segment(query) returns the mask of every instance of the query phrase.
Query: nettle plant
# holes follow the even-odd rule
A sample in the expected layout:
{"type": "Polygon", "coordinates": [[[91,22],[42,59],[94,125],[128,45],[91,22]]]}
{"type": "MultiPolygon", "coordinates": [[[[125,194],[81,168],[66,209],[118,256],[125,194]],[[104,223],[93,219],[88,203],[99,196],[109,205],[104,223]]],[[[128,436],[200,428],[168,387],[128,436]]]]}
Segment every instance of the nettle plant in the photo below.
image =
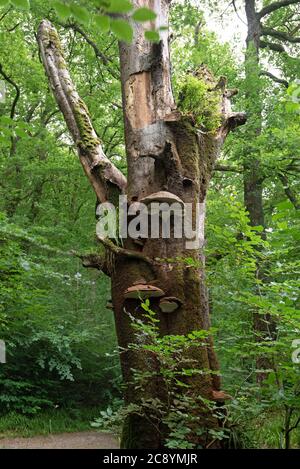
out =
{"type": "Polygon", "coordinates": [[[138,397],[129,404],[118,402],[117,409],[113,406],[101,412],[101,416],[91,426],[109,429],[116,434],[120,434],[120,428],[125,425],[128,418],[140,417],[147,418],[151,423],[154,429],[161,434],[161,439],[165,447],[173,449],[186,449],[201,448],[195,436],[205,436],[207,432],[207,441],[229,439],[229,430],[224,425],[226,412],[224,402],[211,401],[193,393],[190,384],[196,375],[204,375],[213,371],[199,368],[196,358],[196,350],[200,347],[205,347],[207,339],[214,332],[205,330],[194,331],[186,335],[174,335],[160,336],[159,321],[155,312],[151,310],[149,298],[140,302],[144,313],[140,319],[135,318],[129,313],[136,339],[135,343],[129,345],[127,349],[120,352],[124,354],[135,354],[137,362],[140,366],[132,370],[132,384],[138,397]],[[203,417],[209,419],[213,413],[219,423],[219,427],[214,429],[203,425],[203,417]],[[161,397],[151,398],[153,387],[160,388],[156,395],[161,397]],[[191,350],[195,350],[195,359],[192,358],[191,350]]]}

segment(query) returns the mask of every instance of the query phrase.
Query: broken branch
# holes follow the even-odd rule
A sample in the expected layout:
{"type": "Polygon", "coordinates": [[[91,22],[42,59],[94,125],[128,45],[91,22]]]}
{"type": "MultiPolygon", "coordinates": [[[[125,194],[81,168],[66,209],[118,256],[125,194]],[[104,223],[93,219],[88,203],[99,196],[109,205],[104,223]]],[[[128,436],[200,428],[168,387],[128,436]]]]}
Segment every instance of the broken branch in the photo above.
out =
{"type": "Polygon", "coordinates": [[[126,187],[126,179],[122,173],[114,166],[104,153],[99,139],[93,127],[87,107],[80,97],[72,80],[68,71],[59,37],[56,30],[49,21],[43,20],[40,24],[37,37],[45,70],[49,80],[55,98],[60,109],[63,114],[68,128],[77,147],[80,161],[87,176],[90,181],[99,201],[104,202],[110,199],[111,192],[116,192],[123,193],[126,187]]]}

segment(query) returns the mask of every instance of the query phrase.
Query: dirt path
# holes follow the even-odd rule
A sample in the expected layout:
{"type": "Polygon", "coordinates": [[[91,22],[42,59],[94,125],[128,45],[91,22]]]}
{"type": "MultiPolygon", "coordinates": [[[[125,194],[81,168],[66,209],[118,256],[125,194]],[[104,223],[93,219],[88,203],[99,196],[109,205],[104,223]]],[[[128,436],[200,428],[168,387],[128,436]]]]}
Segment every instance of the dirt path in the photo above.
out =
{"type": "Polygon", "coordinates": [[[28,438],[8,438],[0,439],[0,449],[116,449],[119,447],[116,438],[109,434],[97,432],[80,432],[78,433],[64,433],[47,436],[39,436],[28,438]]]}

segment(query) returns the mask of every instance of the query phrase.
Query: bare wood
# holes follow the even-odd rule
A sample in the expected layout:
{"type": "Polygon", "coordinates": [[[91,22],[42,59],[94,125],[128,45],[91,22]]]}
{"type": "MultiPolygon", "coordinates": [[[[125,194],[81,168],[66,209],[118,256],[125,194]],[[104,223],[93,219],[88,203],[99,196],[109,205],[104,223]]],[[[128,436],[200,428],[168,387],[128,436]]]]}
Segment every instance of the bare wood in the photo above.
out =
{"type": "MultiPolygon", "coordinates": [[[[216,158],[228,132],[244,122],[246,117],[243,113],[233,113],[230,106],[230,98],[237,92],[216,84],[216,91],[219,98],[220,126],[213,132],[198,130],[194,123],[177,110],[172,93],[169,51],[169,37],[166,27],[162,29],[159,43],[148,42],[144,34],[145,30],[168,25],[169,0],[133,0],[134,8],[144,7],[153,9],[157,14],[156,20],[150,24],[133,23],[134,36],[132,43],[120,43],[121,78],[128,174],[127,194],[129,203],[134,203],[158,192],[168,192],[196,208],[196,203],[201,201],[205,205],[206,194],[216,158]]],[[[136,343],[137,339],[132,323],[132,317],[139,317],[143,311],[138,300],[127,298],[125,292],[135,286],[145,282],[165,292],[166,298],[181,298],[172,320],[160,309],[157,299],[150,308],[157,313],[161,335],[184,335],[192,331],[210,328],[210,318],[204,268],[204,255],[199,244],[187,246],[188,239],[184,235],[180,238],[147,237],[137,244],[132,238],[124,238],[122,248],[108,239],[99,239],[105,249],[105,257],[90,256],[83,258],[86,266],[105,269],[111,277],[112,297],[119,348],[125,352],[120,355],[123,377],[126,384],[125,401],[131,403],[137,402],[140,397],[166,399],[161,392],[160,379],[153,378],[141,395],[132,381],[132,369],[155,371],[156,363],[148,359],[148,354],[128,351],[128,344],[136,343]],[[188,264],[179,260],[188,258],[193,261],[188,264]]],[[[106,192],[101,167],[103,161],[108,162],[102,152],[98,155],[100,143],[96,138],[87,110],[76,92],[68,73],[56,32],[49,23],[42,23],[39,39],[44,62],[54,93],[77,145],[81,161],[91,181],[95,168],[101,176],[97,180],[97,190],[106,192]],[[86,142],[86,128],[89,132],[86,142]],[[92,145],[87,145],[91,139],[92,145]]],[[[197,361],[201,369],[212,371],[195,378],[191,384],[194,395],[211,399],[214,391],[220,391],[221,386],[218,361],[214,351],[212,338],[208,337],[207,344],[192,349],[189,359],[197,361]]],[[[122,438],[121,447],[162,448],[164,435],[154,430],[150,414],[145,416],[129,415],[122,438]]],[[[220,425],[216,416],[212,414],[203,418],[203,427],[215,428],[220,425]]],[[[208,444],[206,435],[196,439],[204,447],[208,444]]],[[[204,219],[199,220],[199,232],[204,232],[204,219]]],[[[220,442],[212,441],[211,446],[220,448],[220,442]]],[[[201,411],[202,405],[199,401],[200,414],[205,413],[201,411]]],[[[122,190],[124,185],[118,184],[118,188],[122,190]]]]}
{"type": "Polygon", "coordinates": [[[110,66],[109,63],[111,63],[112,59],[106,55],[101,51],[97,45],[88,35],[79,25],[75,23],[69,24],[70,23],[63,24],[59,23],[63,27],[67,29],[71,29],[76,33],[80,34],[84,39],[93,49],[96,57],[105,65],[107,70],[114,78],[119,80],[120,79],[118,71],[114,71],[110,66]]]}

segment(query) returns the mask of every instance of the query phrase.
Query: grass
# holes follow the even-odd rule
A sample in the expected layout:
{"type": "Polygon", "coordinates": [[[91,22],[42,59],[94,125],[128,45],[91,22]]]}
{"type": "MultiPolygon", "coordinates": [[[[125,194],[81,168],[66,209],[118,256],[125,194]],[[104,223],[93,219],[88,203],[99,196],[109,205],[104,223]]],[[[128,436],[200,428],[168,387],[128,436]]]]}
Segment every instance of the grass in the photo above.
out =
{"type": "MultiPolygon", "coordinates": [[[[46,435],[60,433],[67,433],[87,431],[92,431],[91,422],[98,418],[100,412],[98,407],[94,408],[70,409],[54,409],[42,412],[34,416],[27,416],[13,412],[0,417],[0,439],[4,438],[23,437],[30,437],[38,435],[46,435]]],[[[268,415],[264,415],[252,422],[253,428],[252,438],[254,438],[255,443],[252,447],[264,449],[271,448],[279,448],[280,434],[280,430],[282,423],[282,416],[277,413],[271,413],[268,415]]],[[[300,448],[300,427],[291,433],[291,448],[300,448]]]]}
{"type": "Polygon", "coordinates": [[[31,437],[37,435],[46,435],[58,433],[71,432],[91,431],[92,429],[90,424],[95,418],[99,417],[99,408],[84,408],[71,410],[63,409],[55,409],[44,411],[34,416],[27,416],[13,412],[0,417],[0,438],[21,437],[31,437]]]}
{"type": "MultiPolygon", "coordinates": [[[[265,414],[261,417],[256,420],[254,424],[255,430],[255,438],[257,442],[257,448],[264,449],[279,449],[281,445],[279,444],[282,439],[282,428],[284,416],[277,412],[271,413],[265,414]]],[[[300,426],[291,432],[290,449],[300,449],[300,426]]]]}

